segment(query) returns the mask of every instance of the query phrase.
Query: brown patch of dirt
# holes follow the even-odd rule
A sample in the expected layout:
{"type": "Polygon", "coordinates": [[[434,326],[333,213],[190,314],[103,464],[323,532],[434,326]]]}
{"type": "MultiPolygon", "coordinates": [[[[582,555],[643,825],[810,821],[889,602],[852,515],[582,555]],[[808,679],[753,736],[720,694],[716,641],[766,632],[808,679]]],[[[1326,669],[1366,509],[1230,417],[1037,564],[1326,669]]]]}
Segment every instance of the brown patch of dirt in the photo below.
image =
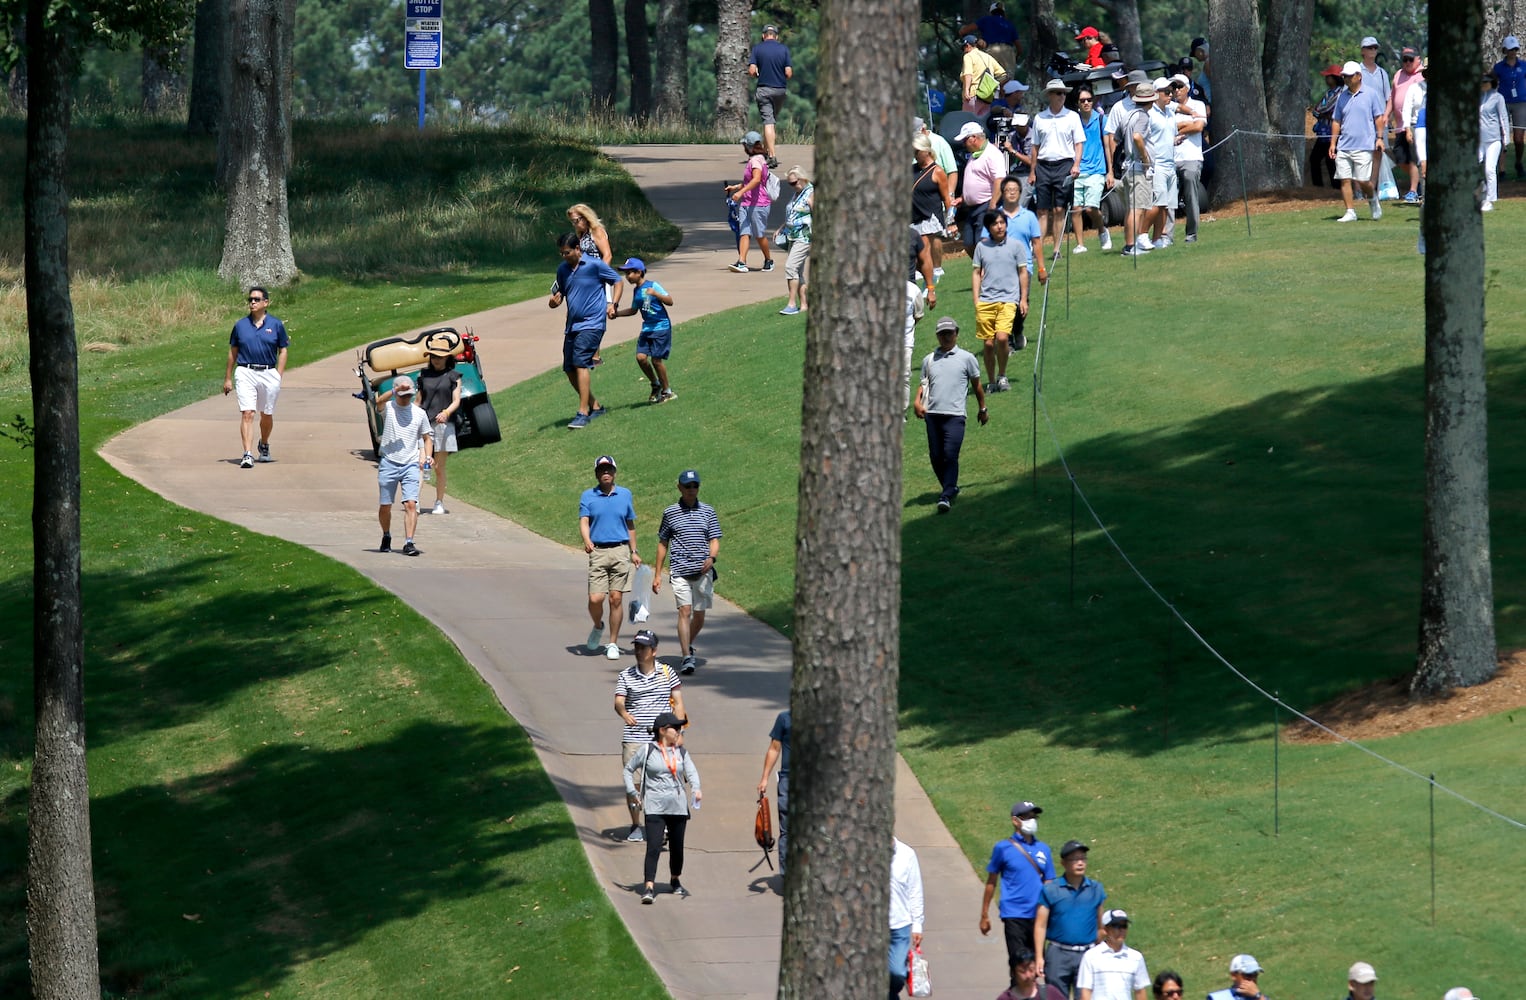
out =
{"type": "MultiPolygon", "coordinates": [[[[1500,655],[1498,674],[1488,682],[1430,698],[1411,698],[1407,690],[1409,675],[1377,682],[1309,710],[1306,714],[1344,736],[1359,741],[1396,735],[1470,720],[1526,706],[1526,649],[1500,655]]],[[[1285,737],[1290,743],[1313,744],[1337,742],[1328,734],[1299,720],[1285,729],[1285,737]]]]}

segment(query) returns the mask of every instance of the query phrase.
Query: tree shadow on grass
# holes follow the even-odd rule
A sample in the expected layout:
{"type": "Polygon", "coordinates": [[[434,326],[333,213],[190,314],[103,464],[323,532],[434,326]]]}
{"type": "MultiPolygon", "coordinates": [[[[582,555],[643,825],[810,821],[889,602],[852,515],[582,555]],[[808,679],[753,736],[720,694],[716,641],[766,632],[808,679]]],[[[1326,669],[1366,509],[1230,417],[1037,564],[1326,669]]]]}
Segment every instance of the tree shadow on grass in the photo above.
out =
{"type": "MultiPolygon", "coordinates": [[[[525,739],[506,739],[504,728],[422,724],[407,726],[390,739],[325,751],[293,742],[259,748],[220,769],[173,782],[135,786],[94,800],[92,816],[104,986],[117,995],[172,987],[177,996],[234,996],[277,985],[297,967],[342,950],[390,922],[410,919],[442,901],[469,899],[535,880],[536,847],[572,838],[569,824],[526,815],[557,798],[525,739]]],[[[0,995],[27,996],[23,934],[6,936],[0,995]]],[[[3,843],[24,858],[24,831],[6,830],[3,843]]],[[[0,899],[22,901],[7,870],[0,899]]],[[[7,802],[7,814],[25,805],[7,802]]]]}
{"type": "MultiPolygon", "coordinates": [[[[1417,366],[1355,383],[1276,394],[1187,423],[1140,432],[1116,432],[1065,444],[1070,470],[1109,530],[1147,578],[1229,661],[1294,707],[1307,708],[1351,687],[1412,669],[1418,610],[1423,502],[1423,371],[1417,366]]],[[[1035,482],[1025,473],[988,476],[989,462],[972,462],[967,438],[963,492],[951,516],[930,517],[909,488],[904,532],[902,724],[926,729],[929,746],[964,746],[1027,729],[1054,745],[1147,755],[1186,742],[1206,744],[1264,738],[1273,722],[1273,706],[1214,659],[1124,565],[1077,498],[1072,579],[1072,493],[1058,461],[1044,463],[1035,482]]],[[[1516,443],[1526,427],[1526,351],[1490,353],[1492,536],[1500,645],[1520,643],[1526,623],[1514,598],[1523,584],[1526,454],[1516,443]]],[[[1048,402],[1064,442],[1067,412],[1058,389],[1048,402]]],[[[1040,415],[1040,442],[1050,440],[1040,415]]]]}

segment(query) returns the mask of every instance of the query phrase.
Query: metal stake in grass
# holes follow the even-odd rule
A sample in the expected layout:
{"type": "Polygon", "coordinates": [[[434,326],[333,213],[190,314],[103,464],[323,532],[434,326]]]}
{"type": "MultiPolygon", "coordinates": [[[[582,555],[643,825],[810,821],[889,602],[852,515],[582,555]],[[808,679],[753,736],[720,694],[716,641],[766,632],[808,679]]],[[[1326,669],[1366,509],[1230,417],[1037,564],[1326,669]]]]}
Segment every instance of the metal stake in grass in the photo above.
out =
{"type": "Polygon", "coordinates": [[[1279,766],[1280,748],[1280,694],[1274,690],[1273,695],[1274,721],[1274,838],[1280,836],[1280,770],[1279,766]]]}
{"type": "Polygon", "coordinates": [[[1243,135],[1237,128],[1235,135],[1239,140],[1235,145],[1236,159],[1242,184],[1242,198],[1246,221],[1247,237],[1251,237],[1251,221],[1248,202],[1248,196],[1243,157],[1243,135]]]}
{"type": "Polygon", "coordinates": [[[1431,926],[1434,927],[1436,922],[1436,853],[1435,830],[1435,799],[1436,777],[1432,772],[1429,778],[1429,800],[1430,882],[1431,895],[1430,910],[1431,926]]]}

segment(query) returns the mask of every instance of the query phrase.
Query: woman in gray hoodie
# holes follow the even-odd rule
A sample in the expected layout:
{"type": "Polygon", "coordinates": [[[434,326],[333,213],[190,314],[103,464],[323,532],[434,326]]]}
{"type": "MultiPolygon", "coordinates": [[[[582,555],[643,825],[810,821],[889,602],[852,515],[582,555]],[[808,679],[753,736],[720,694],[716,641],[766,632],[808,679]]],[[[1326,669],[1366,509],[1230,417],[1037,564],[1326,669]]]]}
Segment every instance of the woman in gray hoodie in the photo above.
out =
{"type": "Polygon", "coordinates": [[[644,809],[646,846],[642,904],[652,904],[655,899],[654,880],[665,837],[668,843],[671,891],[682,899],[690,894],[680,883],[684,857],[684,839],[689,813],[685,782],[692,792],[695,809],[700,807],[702,797],[699,775],[688,753],[682,746],[681,727],[683,723],[674,713],[662,713],[653,724],[653,739],[642,753],[634,754],[624,768],[624,779],[628,801],[644,809]],[[637,792],[635,775],[638,770],[643,774],[642,793],[637,792]]]}

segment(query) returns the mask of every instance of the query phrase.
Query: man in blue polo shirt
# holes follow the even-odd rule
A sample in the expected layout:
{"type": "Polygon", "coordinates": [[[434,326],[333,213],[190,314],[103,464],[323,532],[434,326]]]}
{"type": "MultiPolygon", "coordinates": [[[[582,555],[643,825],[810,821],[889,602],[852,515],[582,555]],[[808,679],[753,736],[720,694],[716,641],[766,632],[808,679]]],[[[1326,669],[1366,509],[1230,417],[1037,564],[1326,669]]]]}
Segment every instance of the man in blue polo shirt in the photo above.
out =
{"type": "Polygon", "coordinates": [[[287,359],[289,341],[286,329],[280,319],[268,313],[269,297],[265,287],[253,286],[248,293],[249,314],[237,321],[231,332],[223,390],[224,396],[236,390],[236,397],[241,414],[241,437],[244,451],[239,467],[249,469],[255,464],[254,413],[259,412],[258,462],[270,462],[269,438],[273,427],[273,415],[287,359]]]}
{"type": "Polygon", "coordinates": [[[1526,180],[1526,170],[1523,166],[1523,148],[1526,144],[1526,63],[1520,59],[1520,44],[1515,35],[1507,35],[1501,45],[1503,56],[1493,67],[1498,82],[1498,88],[1504,99],[1510,116],[1513,138],[1515,177],[1517,181],[1526,180]]]}
{"type": "Polygon", "coordinates": [[[775,125],[778,114],[785,102],[788,82],[792,77],[790,50],[779,39],[779,29],[771,24],[764,27],[761,41],[752,48],[747,72],[757,80],[755,99],[761,116],[767,165],[771,170],[779,167],[775,149],[776,134],[775,125]]]}
{"type": "Polygon", "coordinates": [[[1089,847],[1080,841],[1072,840],[1064,844],[1060,854],[1064,875],[1044,885],[1036,914],[1034,934],[1038,958],[1038,971],[1049,986],[1056,987],[1068,998],[1074,993],[1076,977],[1083,954],[1100,939],[1100,923],[1107,894],[1100,883],[1086,876],[1089,847]]]}
{"type": "Polygon", "coordinates": [[[1340,182],[1346,212],[1335,221],[1343,223],[1357,221],[1353,197],[1353,185],[1359,186],[1363,197],[1369,201],[1372,220],[1380,220],[1382,213],[1373,179],[1374,156],[1381,156],[1384,144],[1381,131],[1386,110],[1385,99],[1365,84],[1360,64],[1349,60],[1341,68],[1349,92],[1337,106],[1332,118],[1330,156],[1336,163],[1336,177],[1340,182]]]}
{"type": "Polygon", "coordinates": [[[629,591],[634,570],[641,562],[637,549],[635,527],[636,519],[632,495],[628,489],[615,485],[617,467],[613,456],[605,455],[596,459],[595,468],[597,485],[584,491],[580,500],[580,530],[585,550],[589,557],[588,590],[588,611],[593,624],[585,645],[590,653],[597,653],[602,644],[606,603],[609,617],[609,641],[605,650],[609,660],[619,660],[618,634],[623,620],[622,596],[629,591]]]}
{"type": "Polygon", "coordinates": [[[1055,878],[1051,850],[1047,844],[1037,839],[1038,816],[1043,810],[1033,802],[1024,800],[1013,805],[1011,812],[1014,834],[994,845],[987,868],[988,876],[982,900],[979,928],[983,935],[989,934],[991,927],[988,910],[999,883],[1001,890],[998,914],[1003,922],[1009,969],[1021,953],[1034,951],[1034,923],[1044,883],[1055,878]]]}
{"type": "Polygon", "coordinates": [[[563,261],[559,266],[547,306],[554,309],[565,303],[567,307],[563,353],[563,370],[579,398],[579,410],[567,426],[572,429],[586,428],[592,417],[604,415],[605,409],[599,406],[591,391],[591,372],[609,319],[617,314],[623,284],[621,275],[600,258],[583,256],[577,233],[569,232],[558,238],[558,245],[563,261]],[[606,298],[605,286],[615,286],[613,299],[606,298]]]}

